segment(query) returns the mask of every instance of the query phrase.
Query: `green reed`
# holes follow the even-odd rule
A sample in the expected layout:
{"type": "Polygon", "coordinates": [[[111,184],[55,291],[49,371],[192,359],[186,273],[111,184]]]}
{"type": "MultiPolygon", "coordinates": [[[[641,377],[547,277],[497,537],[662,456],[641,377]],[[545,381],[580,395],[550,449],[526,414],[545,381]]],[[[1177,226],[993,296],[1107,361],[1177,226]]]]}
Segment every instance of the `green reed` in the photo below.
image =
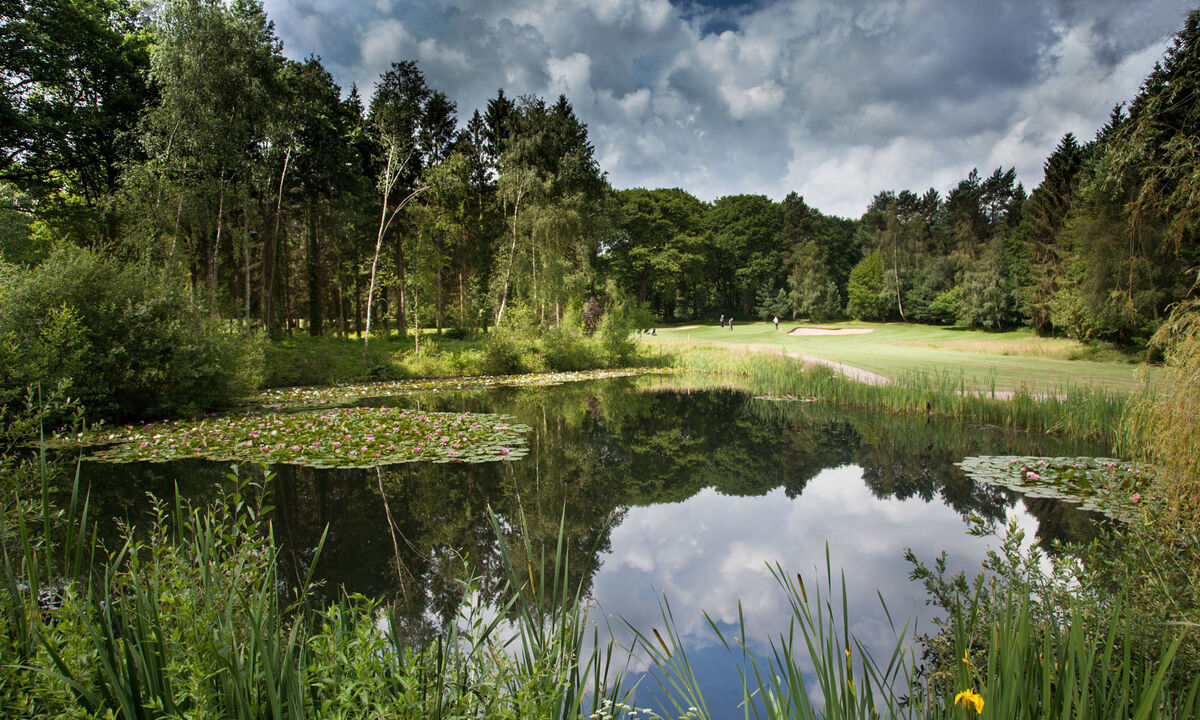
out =
{"type": "Polygon", "coordinates": [[[842,406],[882,410],[896,413],[921,414],[1020,430],[1099,440],[1111,445],[1115,438],[1126,404],[1126,396],[1116,391],[1082,385],[1065,384],[1047,393],[1022,387],[1011,393],[996,393],[993,379],[990,391],[968,390],[980,384],[960,373],[926,372],[906,373],[883,385],[874,385],[854,380],[826,366],[805,367],[795,359],[767,353],[737,353],[718,349],[691,348],[674,356],[675,368],[711,375],[715,383],[738,387],[760,395],[813,399],[842,406]]]}
{"type": "MultiPolygon", "coordinates": [[[[731,638],[710,619],[710,629],[738,663],[743,694],[740,709],[745,718],[827,720],[1050,718],[1159,720],[1200,717],[1200,678],[1182,677],[1173,665],[1182,629],[1169,626],[1158,629],[1174,637],[1162,653],[1150,658],[1135,651],[1139,633],[1148,630],[1123,620],[1119,600],[1109,605],[1105,623],[1098,620],[1084,601],[1069,601],[1048,611],[1020,580],[1012,580],[1000,594],[988,594],[982,574],[951,606],[949,616],[941,622],[944,632],[926,643],[948,642],[949,653],[922,660],[907,623],[898,630],[880,596],[881,606],[891,625],[893,640],[883,640],[884,652],[876,657],[851,631],[844,573],[837,587],[827,554],[824,583],[807,583],[776,565],[770,568],[792,611],[788,629],[771,640],[765,653],[750,649],[750,633],[739,610],[739,631],[731,638]]],[[[675,629],[668,603],[663,602],[665,631],[635,632],[639,646],[651,657],[660,672],[659,689],[678,714],[686,707],[707,718],[710,710],[688,660],[687,650],[675,629]]]]}

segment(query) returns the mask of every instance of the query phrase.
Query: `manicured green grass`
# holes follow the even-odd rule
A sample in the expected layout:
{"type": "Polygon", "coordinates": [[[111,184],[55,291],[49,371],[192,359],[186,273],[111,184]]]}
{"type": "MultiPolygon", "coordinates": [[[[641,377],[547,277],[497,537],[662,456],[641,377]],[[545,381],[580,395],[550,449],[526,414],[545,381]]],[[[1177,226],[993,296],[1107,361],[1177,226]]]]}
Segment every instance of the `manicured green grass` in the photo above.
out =
{"type": "Polygon", "coordinates": [[[745,346],[748,350],[786,352],[843,363],[895,379],[913,373],[962,376],[967,390],[1027,390],[1037,393],[1060,393],[1074,386],[1084,385],[1126,392],[1136,387],[1139,364],[1118,360],[1069,359],[1097,356],[1121,358],[1115,351],[1099,352],[1075,341],[1040,338],[1026,330],[995,333],[911,324],[842,322],[817,324],[781,323],[777,332],[771,323],[738,323],[731,330],[712,324],[696,327],[661,328],[655,336],[641,336],[643,342],[666,349],[681,345],[745,346]],[[795,328],[871,329],[864,334],[801,336],[788,333],[795,328]]]}

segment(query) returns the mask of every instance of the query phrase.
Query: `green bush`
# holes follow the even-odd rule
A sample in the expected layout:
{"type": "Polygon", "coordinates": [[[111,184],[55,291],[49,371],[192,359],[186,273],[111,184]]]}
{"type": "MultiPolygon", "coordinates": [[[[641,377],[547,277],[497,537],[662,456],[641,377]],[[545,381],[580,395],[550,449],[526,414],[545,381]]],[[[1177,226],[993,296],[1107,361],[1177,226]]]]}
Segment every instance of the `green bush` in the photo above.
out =
{"type": "Polygon", "coordinates": [[[253,391],[261,380],[261,339],[228,332],[218,320],[192,302],[185,278],[144,263],[124,263],[75,246],[61,246],[52,251],[43,264],[27,269],[4,265],[0,271],[0,353],[5,361],[0,372],[0,401],[6,406],[33,384],[59,388],[79,400],[91,417],[142,418],[203,411],[253,391]]]}

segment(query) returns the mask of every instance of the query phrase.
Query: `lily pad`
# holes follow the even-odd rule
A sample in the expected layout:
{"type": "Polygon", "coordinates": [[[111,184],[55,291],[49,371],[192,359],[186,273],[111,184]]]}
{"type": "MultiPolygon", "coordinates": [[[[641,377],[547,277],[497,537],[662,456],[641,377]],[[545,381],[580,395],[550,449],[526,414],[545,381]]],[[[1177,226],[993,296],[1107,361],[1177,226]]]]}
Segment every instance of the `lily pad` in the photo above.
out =
{"type": "Polygon", "coordinates": [[[1051,498],[1079,504],[1083,509],[1095,511],[1117,519],[1126,520],[1131,516],[1133,507],[1141,501],[1141,494],[1153,476],[1153,467],[1113,458],[1080,457],[977,456],[965,458],[957,464],[973,479],[983,483],[1004,487],[1031,497],[1051,498]]]}
{"type": "Polygon", "coordinates": [[[370,398],[388,397],[426,392],[475,390],[497,387],[515,387],[546,386],[578,381],[655,374],[668,374],[674,371],[669,368],[626,368],[567,372],[424,379],[336,385],[325,387],[296,387],[272,389],[262,392],[253,399],[251,404],[263,409],[304,408],[339,405],[370,398]]]}
{"type": "Polygon", "coordinates": [[[517,459],[526,453],[523,436],[531,428],[513,423],[511,415],[428,412],[382,407],[329,408],[288,414],[258,412],[192,421],[169,421],[97,431],[76,439],[80,445],[105,445],[91,456],[95,461],[120,463],[139,461],[162,462],[190,458],[226,461],[296,464],[317,467],[368,467],[417,461],[473,463],[517,459]]]}

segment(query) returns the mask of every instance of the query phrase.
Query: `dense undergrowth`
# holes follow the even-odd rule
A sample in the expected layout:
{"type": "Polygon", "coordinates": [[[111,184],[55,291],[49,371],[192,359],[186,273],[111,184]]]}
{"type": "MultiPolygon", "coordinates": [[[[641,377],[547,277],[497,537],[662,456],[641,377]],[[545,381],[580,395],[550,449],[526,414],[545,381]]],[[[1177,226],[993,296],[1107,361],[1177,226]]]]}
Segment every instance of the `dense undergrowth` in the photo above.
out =
{"type": "Polygon", "coordinates": [[[39,384],[47,391],[56,390],[77,400],[90,417],[149,418],[203,411],[227,404],[255,390],[261,381],[261,349],[259,336],[232,330],[193,298],[183,275],[141,262],[124,263],[92,251],[65,244],[53,250],[43,262],[29,269],[0,262],[0,422],[17,415],[29,387],[39,384]]]}
{"type": "Polygon", "coordinates": [[[370,343],[365,353],[360,339],[298,336],[271,342],[266,353],[265,387],[277,387],[404,379],[569,371],[664,364],[665,359],[647,351],[630,337],[641,317],[636,313],[624,313],[620,307],[604,315],[593,332],[585,331],[583,324],[570,316],[554,328],[540,328],[521,306],[509,312],[504,325],[487,333],[458,329],[443,333],[427,332],[382,336],[370,343]]]}

